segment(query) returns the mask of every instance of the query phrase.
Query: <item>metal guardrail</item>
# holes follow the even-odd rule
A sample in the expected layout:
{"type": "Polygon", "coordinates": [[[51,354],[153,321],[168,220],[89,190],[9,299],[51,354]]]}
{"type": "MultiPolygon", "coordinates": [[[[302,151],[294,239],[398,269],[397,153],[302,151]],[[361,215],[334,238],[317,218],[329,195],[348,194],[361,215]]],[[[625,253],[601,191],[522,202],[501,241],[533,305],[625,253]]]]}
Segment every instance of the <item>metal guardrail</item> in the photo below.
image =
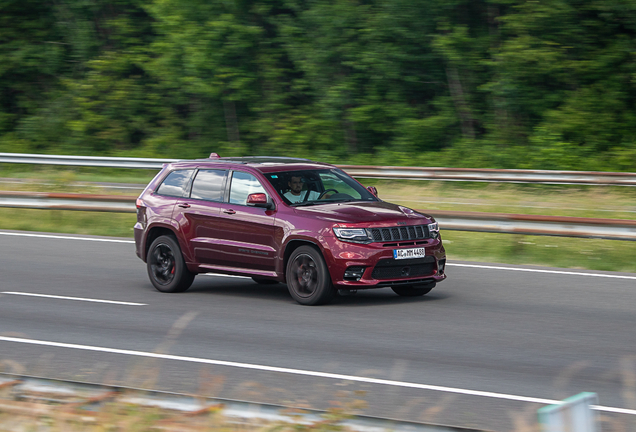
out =
{"type": "Polygon", "coordinates": [[[413,180],[450,181],[492,182],[513,183],[564,184],[595,185],[636,186],[636,173],[595,172],[561,171],[551,170],[483,169],[432,167],[384,167],[344,165],[337,165],[351,176],[358,178],[392,179],[413,180]]]}
{"type": "MultiPolygon", "coordinates": [[[[351,175],[357,178],[424,180],[447,181],[496,182],[521,183],[559,184],[602,185],[636,186],[636,173],[559,171],[547,170],[524,170],[478,169],[434,167],[398,167],[386,166],[382,167],[350,165],[336,165],[351,175]]],[[[160,169],[163,164],[179,161],[176,159],[134,158],[77,156],[6,153],[0,153],[0,163],[9,163],[98,167],[150,169],[160,169]]]]}
{"type": "Polygon", "coordinates": [[[88,211],[126,213],[136,213],[135,198],[129,196],[117,195],[96,195],[88,194],[66,193],[27,192],[7,191],[0,191],[0,207],[13,208],[88,211]]]}
{"type": "MultiPolygon", "coordinates": [[[[418,211],[432,214],[439,222],[443,230],[554,236],[636,241],[636,221],[623,219],[607,219],[555,216],[522,215],[517,214],[425,210],[418,211]]],[[[0,190],[0,207],[63,210],[70,210],[136,213],[135,198],[119,195],[94,195],[69,193],[9,192],[0,190]]]]}
{"type": "MultiPolygon", "coordinates": [[[[45,416],[54,417],[53,412],[64,412],[67,420],[74,417],[77,423],[91,424],[97,421],[97,417],[93,418],[97,407],[102,404],[115,401],[138,406],[159,408],[163,410],[187,413],[191,418],[208,413],[212,410],[221,413],[228,424],[243,425],[242,430],[248,430],[245,425],[297,424],[310,425],[325,421],[323,411],[270,404],[266,404],[237,400],[214,398],[107,385],[69,381],[2,373],[0,377],[0,388],[9,389],[11,400],[0,400],[0,412],[34,417],[45,416]]],[[[405,421],[358,415],[351,418],[344,418],[338,423],[347,429],[360,432],[486,432],[475,429],[405,421]]],[[[171,428],[166,424],[162,430],[183,432],[183,424],[171,428]]]]}
{"type": "Polygon", "coordinates": [[[447,211],[427,210],[419,210],[423,212],[432,214],[440,224],[443,230],[534,235],[542,235],[564,237],[591,238],[613,240],[619,240],[636,241],[636,221],[623,219],[606,219],[559,216],[550,216],[492,213],[447,211]]]}
{"type": "Polygon", "coordinates": [[[176,162],[178,159],[137,158],[109,157],[76,156],[56,155],[31,154],[11,153],[0,153],[0,163],[11,163],[26,164],[49,165],[76,166],[89,167],[123,168],[144,169],[161,169],[162,165],[166,163],[176,162]]]}

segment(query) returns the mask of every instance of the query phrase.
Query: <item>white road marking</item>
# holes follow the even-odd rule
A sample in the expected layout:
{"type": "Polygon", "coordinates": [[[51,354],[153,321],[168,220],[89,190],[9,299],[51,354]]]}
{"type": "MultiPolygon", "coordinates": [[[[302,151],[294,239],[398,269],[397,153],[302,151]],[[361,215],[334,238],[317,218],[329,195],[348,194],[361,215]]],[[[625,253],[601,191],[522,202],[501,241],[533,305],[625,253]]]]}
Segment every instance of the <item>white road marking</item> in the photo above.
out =
{"type": "Polygon", "coordinates": [[[589,273],[552,270],[531,269],[521,268],[516,268],[496,266],[466,264],[452,263],[448,263],[447,266],[451,266],[486,269],[501,270],[513,271],[530,272],[554,274],[570,275],[581,276],[598,277],[622,279],[636,280],[636,276],[615,275],[609,274],[589,273]]]}
{"type": "MultiPolygon", "coordinates": [[[[447,266],[475,268],[510,271],[516,271],[540,273],[556,274],[580,276],[597,277],[611,278],[632,280],[636,280],[636,276],[631,276],[593,273],[573,272],[553,270],[548,270],[506,267],[470,264],[462,264],[449,262],[447,266]]],[[[98,238],[80,237],[62,236],[41,234],[19,233],[4,232],[0,231],[0,235],[19,236],[74,240],[105,242],[135,244],[134,240],[125,240],[98,238]]],[[[242,276],[224,275],[227,277],[244,277],[242,276]]],[[[208,274],[211,276],[222,276],[219,274],[208,274]]]]}
{"type": "Polygon", "coordinates": [[[135,244],[134,240],[125,240],[115,239],[97,238],[68,236],[41,234],[22,233],[2,232],[0,231],[0,235],[15,236],[29,237],[44,238],[56,239],[75,240],[92,241],[101,242],[120,243],[135,244]]]}
{"type": "MultiPolygon", "coordinates": [[[[324,378],[391,386],[445,392],[473,396],[477,396],[516,401],[544,404],[558,404],[562,401],[499,393],[424,384],[366,377],[305,370],[235,362],[148,352],[102,347],[20,338],[0,336],[0,341],[74,349],[97,352],[101,352],[151,358],[234,367],[238,368],[324,378]]],[[[615,407],[593,406],[595,410],[625,414],[636,415],[636,410],[627,409],[615,407]]]]}
{"type": "Polygon", "coordinates": [[[104,303],[124,305],[143,306],[148,304],[130,302],[118,301],[95,299],[62,296],[31,293],[19,292],[13,292],[5,291],[0,293],[3,294],[16,295],[25,296],[38,297],[58,299],[80,301],[91,302],[104,303]]]}

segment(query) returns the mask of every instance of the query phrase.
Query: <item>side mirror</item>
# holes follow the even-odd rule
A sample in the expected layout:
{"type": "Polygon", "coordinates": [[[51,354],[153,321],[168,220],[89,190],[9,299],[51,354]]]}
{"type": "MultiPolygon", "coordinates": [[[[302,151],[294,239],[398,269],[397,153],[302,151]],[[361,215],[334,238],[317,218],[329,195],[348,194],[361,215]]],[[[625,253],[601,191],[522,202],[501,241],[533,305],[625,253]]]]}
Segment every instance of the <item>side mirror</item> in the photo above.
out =
{"type": "Polygon", "coordinates": [[[247,198],[247,205],[256,207],[260,207],[268,209],[272,209],[274,206],[272,199],[267,194],[263,193],[256,193],[252,194],[249,194],[247,198]]]}
{"type": "Polygon", "coordinates": [[[378,192],[376,187],[372,186],[368,186],[367,189],[370,192],[375,196],[378,197],[378,192]]]}

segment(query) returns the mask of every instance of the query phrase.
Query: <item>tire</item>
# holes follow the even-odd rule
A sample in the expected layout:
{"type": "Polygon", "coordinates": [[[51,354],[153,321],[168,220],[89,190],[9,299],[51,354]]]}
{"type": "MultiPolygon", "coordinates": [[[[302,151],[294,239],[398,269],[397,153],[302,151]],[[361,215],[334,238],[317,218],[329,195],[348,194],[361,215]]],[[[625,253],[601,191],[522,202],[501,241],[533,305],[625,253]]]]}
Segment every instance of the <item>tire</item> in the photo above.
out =
{"type": "Polygon", "coordinates": [[[256,277],[252,277],[253,281],[257,283],[258,284],[265,285],[269,285],[278,284],[279,282],[273,279],[261,278],[256,277]]]}
{"type": "Polygon", "coordinates": [[[299,303],[303,305],[318,305],[328,303],[334,298],[336,291],[332,285],[330,276],[325,262],[321,254],[316,248],[307,245],[303,245],[294,250],[289,258],[286,269],[286,280],[288,289],[292,297],[299,303]]]}
{"type": "Polygon", "coordinates": [[[147,260],[147,271],[151,282],[158,291],[166,293],[171,293],[184,292],[190,287],[194,280],[195,274],[189,271],[186,266],[179,246],[175,238],[171,236],[164,235],[159,237],[153,241],[149,249],[147,260]]]}
{"type": "Polygon", "coordinates": [[[400,286],[392,287],[392,289],[397,295],[405,297],[411,297],[422,296],[428,293],[437,285],[433,282],[428,284],[400,286]]]}

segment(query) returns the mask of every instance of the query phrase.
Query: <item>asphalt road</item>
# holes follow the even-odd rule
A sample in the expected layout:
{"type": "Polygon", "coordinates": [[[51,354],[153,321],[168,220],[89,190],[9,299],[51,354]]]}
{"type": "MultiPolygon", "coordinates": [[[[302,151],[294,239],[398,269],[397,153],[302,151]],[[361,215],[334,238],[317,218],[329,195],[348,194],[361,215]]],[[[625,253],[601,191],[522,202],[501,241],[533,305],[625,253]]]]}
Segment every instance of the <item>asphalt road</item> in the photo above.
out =
{"type": "Polygon", "coordinates": [[[597,392],[603,418],[635,428],[636,412],[610,413],[615,408],[636,409],[636,274],[627,274],[476,263],[448,263],[448,279],[423,298],[400,298],[387,288],[339,298],[331,305],[305,308],[293,302],[284,285],[260,286],[246,278],[200,275],[190,290],[181,294],[160,294],[149,284],[144,265],[135,255],[131,240],[88,237],[83,239],[55,238],[76,236],[31,237],[0,230],[0,371],[179,392],[194,392],[211,396],[320,408],[362,400],[368,405],[364,412],[371,415],[500,431],[518,430],[536,420],[536,410],[547,400],[559,400],[583,391],[597,392]],[[23,294],[37,294],[63,297],[36,297],[23,294]],[[106,300],[120,303],[95,302],[86,300],[106,300]]]}

